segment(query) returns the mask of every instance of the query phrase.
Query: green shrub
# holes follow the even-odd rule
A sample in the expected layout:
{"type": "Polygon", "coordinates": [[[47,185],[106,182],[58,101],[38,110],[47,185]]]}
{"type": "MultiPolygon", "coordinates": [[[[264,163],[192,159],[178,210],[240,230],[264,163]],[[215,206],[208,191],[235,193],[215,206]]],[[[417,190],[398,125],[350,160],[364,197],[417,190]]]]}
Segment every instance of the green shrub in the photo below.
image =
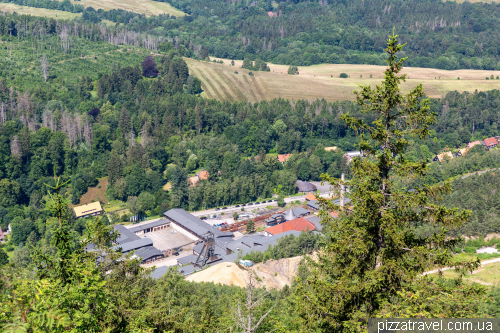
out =
{"type": "Polygon", "coordinates": [[[348,75],[345,73],[341,73],[340,76],[340,78],[348,78],[348,75]]]}
{"type": "Polygon", "coordinates": [[[476,253],[476,248],[469,246],[468,246],[464,248],[464,252],[469,254],[473,254],[476,253]]]}

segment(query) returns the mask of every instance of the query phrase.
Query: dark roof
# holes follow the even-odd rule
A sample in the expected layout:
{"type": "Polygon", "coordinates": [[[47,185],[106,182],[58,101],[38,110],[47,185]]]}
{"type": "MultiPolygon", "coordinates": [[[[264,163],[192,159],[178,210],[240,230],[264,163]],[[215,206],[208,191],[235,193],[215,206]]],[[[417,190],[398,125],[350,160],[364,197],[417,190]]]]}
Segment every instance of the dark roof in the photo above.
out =
{"type": "Polygon", "coordinates": [[[124,253],[144,247],[151,246],[153,245],[153,241],[151,239],[147,238],[138,238],[140,239],[130,242],[129,242],[122,244],[117,245],[113,247],[116,251],[118,248],[122,248],[122,253],[124,253]]]}
{"type": "Polygon", "coordinates": [[[196,261],[198,257],[198,255],[195,255],[193,254],[191,255],[177,259],[177,262],[181,264],[182,265],[189,264],[196,261]]]}
{"type": "Polygon", "coordinates": [[[305,218],[316,226],[316,230],[321,231],[322,227],[321,223],[320,222],[320,218],[317,216],[314,216],[310,217],[305,218]]]}
{"type": "Polygon", "coordinates": [[[320,209],[320,207],[317,201],[315,200],[311,200],[307,202],[307,205],[312,208],[318,210],[320,209]]]}
{"type": "Polygon", "coordinates": [[[120,233],[120,235],[116,240],[118,244],[123,244],[141,239],[140,237],[136,235],[128,229],[123,226],[124,225],[116,224],[118,225],[114,225],[114,229],[120,233]]]}
{"type": "MultiPolygon", "coordinates": [[[[344,196],[344,205],[345,205],[351,202],[352,201],[348,198],[345,198],[344,196]]],[[[340,205],[340,199],[336,199],[338,200],[334,200],[333,203],[336,205],[340,205]]]]}
{"type": "Polygon", "coordinates": [[[170,266],[162,266],[157,268],[150,274],[151,279],[152,278],[157,279],[161,277],[168,271],[169,267],[170,266]]]}
{"type": "Polygon", "coordinates": [[[194,216],[183,209],[176,208],[168,211],[164,213],[164,215],[190,231],[201,237],[209,231],[213,233],[216,238],[225,237],[231,237],[234,235],[229,232],[223,232],[217,228],[213,226],[194,216]]]}
{"type": "Polygon", "coordinates": [[[136,255],[142,259],[144,261],[153,257],[162,256],[163,258],[163,253],[159,250],[152,246],[146,246],[148,247],[138,248],[140,249],[136,250],[135,255],[136,255]]]}
{"type": "Polygon", "coordinates": [[[170,221],[166,219],[162,219],[162,220],[152,222],[137,226],[127,229],[134,233],[138,231],[144,230],[149,228],[153,228],[157,226],[160,226],[165,224],[170,223],[170,221]]]}
{"type": "MultiPolygon", "coordinates": [[[[295,216],[298,217],[303,216],[301,215],[306,215],[310,213],[310,211],[301,207],[296,207],[298,208],[293,208],[292,210],[295,216]]],[[[286,212],[285,215],[286,217],[286,212]]]]}
{"type": "Polygon", "coordinates": [[[316,190],[316,186],[308,182],[297,180],[296,182],[298,189],[299,192],[309,192],[314,191],[316,190]]]}
{"type": "Polygon", "coordinates": [[[193,248],[193,250],[194,252],[199,253],[203,250],[204,243],[202,242],[198,244],[193,248]]]}
{"type": "Polygon", "coordinates": [[[271,218],[275,218],[274,219],[281,216],[284,216],[284,214],[280,213],[276,214],[271,215],[271,218]]]}

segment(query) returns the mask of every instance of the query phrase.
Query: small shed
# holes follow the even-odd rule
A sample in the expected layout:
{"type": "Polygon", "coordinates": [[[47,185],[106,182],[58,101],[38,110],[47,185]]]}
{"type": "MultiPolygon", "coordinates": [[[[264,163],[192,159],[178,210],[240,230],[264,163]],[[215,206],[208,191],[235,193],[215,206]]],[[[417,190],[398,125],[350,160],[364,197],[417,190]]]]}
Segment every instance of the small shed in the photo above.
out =
{"type": "Polygon", "coordinates": [[[298,192],[312,192],[317,190],[315,189],[317,189],[315,185],[311,183],[299,180],[297,180],[296,183],[298,190],[298,192]]]}
{"type": "Polygon", "coordinates": [[[91,216],[102,215],[104,212],[101,206],[100,202],[92,202],[94,203],[87,204],[80,206],[74,207],[73,209],[76,217],[78,218],[91,216]]]}

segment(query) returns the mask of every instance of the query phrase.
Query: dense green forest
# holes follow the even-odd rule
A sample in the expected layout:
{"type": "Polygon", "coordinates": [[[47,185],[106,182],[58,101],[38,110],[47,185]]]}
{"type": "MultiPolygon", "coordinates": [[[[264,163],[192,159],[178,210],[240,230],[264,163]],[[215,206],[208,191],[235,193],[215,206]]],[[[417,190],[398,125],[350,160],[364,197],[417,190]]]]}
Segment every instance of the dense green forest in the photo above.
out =
{"type": "MultiPolygon", "coordinates": [[[[257,103],[234,103],[204,99],[199,79],[190,74],[183,56],[204,51],[188,38],[176,38],[157,32],[157,37],[137,33],[151,30],[131,27],[147,17],[135,17],[123,26],[107,28],[87,21],[71,22],[7,14],[0,16],[1,58],[6,60],[0,66],[0,228],[12,227],[8,243],[0,246],[0,324],[4,331],[99,332],[234,332],[298,332],[361,331],[366,318],[394,315],[437,317],[488,316],[499,312],[498,289],[464,283],[461,279],[420,278],[428,268],[454,264],[469,271],[478,267],[478,261],[452,262],[452,251],[460,240],[445,239],[449,228],[479,234],[497,230],[496,207],[493,200],[484,213],[475,202],[458,201],[452,194],[444,199],[447,205],[475,209],[473,214],[435,205],[431,198],[450,191],[450,176],[498,166],[498,150],[474,149],[464,157],[430,165],[428,173],[421,164],[445,148],[463,147],[467,142],[498,134],[500,91],[446,94],[442,99],[427,99],[421,87],[415,89],[403,108],[399,96],[396,60],[393,56],[378,97],[392,99],[391,103],[364,103],[373,92],[366,87],[358,103],[274,99],[257,103]],[[130,203],[130,209],[153,217],[177,206],[192,210],[253,201],[279,191],[281,196],[296,193],[295,180],[326,180],[339,185],[341,173],[346,173],[351,199],[357,209],[335,220],[324,210],[324,234],[303,233],[298,237],[287,237],[263,253],[249,253],[256,262],[308,253],[321,247],[317,260],[302,264],[297,281],[279,292],[190,283],[173,270],[157,281],[149,278],[151,270],[140,267],[138,259],[112,249],[117,236],[111,226],[119,218],[75,219],[70,204],[79,204],[81,196],[101,179],[108,177],[107,199],[130,203]],[[388,136],[386,150],[372,130],[388,112],[381,112],[378,105],[398,109],[403,131],[391,127],[379,131],[388,136]],[[443,230],[418,238],[411,222],[428,225],[422,210],[443,230]],[[371,156],[348,163],[343,152],[361,148],[371,156]],[[209,177],[190,187],[186,179],[203,169],[209,171],[209,177]],[[393,202],[405,209],[382,203],[377,193],[381,183],[393,202]],[[380,228],[380,209],[388,211],[387,228],[380,228]],[[285,164],[278,162],[277,154],[293,153],[285,164]],[[389,241],[382,246],[376,230],[382,230],[389,241]],[[416,295],[411,302],[401,295],[416,295]],[[415,179],[401,187],[406,177],[415,179]],[[336,151],[324,151],[331,146],[339,147],[336,151]]],[[[185,30],[198,23],[201,16],[185,8],[192,15],[185,19],[166,17],[169,22],[183,22],[185,30]]],[[[341,8],[327,3],[281,3],[286,14],[287,6],[341,8]]],[[[259,3],[247,10],[231,4],[219,4],[222,9],[233,6],[245,11],[260,10],[259,3]]],[[[389,47],[396,47],[396,37],[392,36],[389,47]]],[[[267,69],[258,61],[260,70],[267,69]]]]}
{"type": "MultiPolygon", "coordinates": [[[[255,103],[232,103],[203,99],[198,94],[201,90],[199,80],[191,75],[177,48],[168,41],[156,41],[161,52],[151,56],[145,48],[129,45],[125,47],[104,42],[121,32],[113,28],[96,31],[90,23],[71,24],[54,20],[6,14],[0,18],[0,25],[5,48],[0,49],[0,56],[7,60],[0,66],[0,175],[3,200],[0,209],[0,225],[4,230],[10,222],[38,221],[38,213],[28,213],[23,207],[33,207],[35,212],[44,202],[44,183],[51,183],[54,173],[72,181],[67,191],[73,203],[78,204],[81,196],[102,177],[108,177],[107,199],[124,201],[141,199],[137,212],[155,216],[172,207],[182,207],[190,210],[242,203],[269,197],[280,184],[284,195],[294,193],[296,180],[318,180],[324,172],[336,177],[350,171],[342,152],[356,149],[357,139],[340,117],[348,112],[370,120],[369,116],[362,115],[357,105],[351,102],[299,101],[274,100],[255,103]],[[202,169],[208,170],[210,177],[195,187],[187,187],[187,177],[202,169]],[[276,154],[294,153],[285,165],[277,162],[276,154]],[[28,27],[16,36],[10,34],[9,28],[23,25],[28,27]],[[173,188],[167,193],[161,188],[168,180],[173,188]],[[338,146],[338,152],[324,151],[326,146],[338,146]],[[33,27],[44,27],[45,33],[41,34],[33,27]]],[[[431,110],[439,115],[432,127],[431,138],[423,141],[417,138],[410,141],[406,156],[413,160],[430,159],[443,149],[463,147],[467,142],[498,135],[500,91],[494,90],[486,92],[463,93],[451,92],[442,99],[431,99],[431,110]]],[[[458,159],[449,162],[450,167],[433,165],[425,182],[429,184],[439,182],[451,176],[497,165],[487,154],[483,157],[458,159]]],[[[30,227],[16,243],[22,244],[33,230],[40,238],[45,231],[30,227]]]]}
{"type": "MultiPolygon", "coordinates": [[[[208,55],[233,59],[260,59],[277,64],[306,65],[325,63],[373,64],[383,65],[386,58],[382,51],[385,45],[387,32],[394,27],[400,32],[401,41],[409,43],[403,54],[409,56],[407,66],[447,69],[475,69],[500,70],[500,50],[496,44],[500,33],[498,29],[499,23],[500,3],[459,3],[437,0],[415,0],[357,1],[335,0],[302,1],[290,0],[277,3],[270,0],[248,2],[238,1],[227,2],[202,0],[166,1],[190,15],[181,17],[163,15],[147,17],[143,15],[122,10],[105,11],[70,3],[70,1],[38,1],[14,0],[9,2],[28,6],[63,10],[82,13],[81,21],[97,23],[104,19],[112,21],[131,31],[146,33],[167,39],[175,44],[185,46],[184,52],[190,52],[192,56],[204,58],[208,55]]],[[[11,32],[16,35],[16,28],[11,32]]]]}

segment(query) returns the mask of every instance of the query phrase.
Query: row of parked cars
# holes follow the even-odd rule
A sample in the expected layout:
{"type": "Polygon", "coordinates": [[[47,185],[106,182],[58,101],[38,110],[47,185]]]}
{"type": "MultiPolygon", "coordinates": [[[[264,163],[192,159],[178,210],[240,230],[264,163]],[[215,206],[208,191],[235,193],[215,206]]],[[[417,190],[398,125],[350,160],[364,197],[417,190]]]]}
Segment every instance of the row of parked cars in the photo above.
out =
{"type": "MultiPolygon", "coordinates": [[[[233,207],[228,207],[231,208],[236,208],[248,206],[255,205],[259,204],[268,203],[276,202],[278,200],[268,200],[270,201],[266,201],[251,203],[239,205],[237,205],[233,207]]],[[[229,208],[227,207],[221,207],[223,208],[218,208],[214,209],[217,211],[222,210],[226,210],[229,208]]]]}

